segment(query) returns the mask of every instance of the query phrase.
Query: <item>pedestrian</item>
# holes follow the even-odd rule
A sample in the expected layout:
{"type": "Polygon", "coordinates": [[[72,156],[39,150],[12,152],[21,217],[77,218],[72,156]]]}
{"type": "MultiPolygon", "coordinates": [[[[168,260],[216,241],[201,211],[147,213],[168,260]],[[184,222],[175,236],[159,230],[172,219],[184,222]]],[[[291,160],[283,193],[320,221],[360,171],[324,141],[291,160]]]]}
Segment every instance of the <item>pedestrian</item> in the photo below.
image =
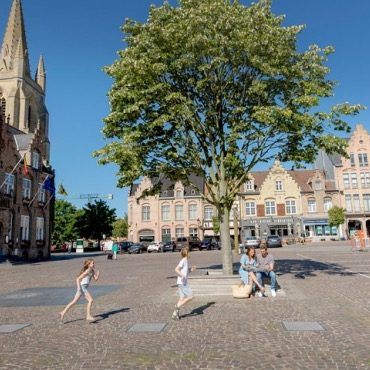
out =
{"type": "Polygon", "coordinates": [[[240,287],[247,285],[252,285],[252,283],[256,284],[261,292],[265,291],[264,287],[259,283],[255,274],[256,270],[257,263],[255,253],[255,249],[251,247],[247,247],[246,252],[242,256],[240,261],[240,265],[239,274],[241,278],[241,282],[239,286],[240,287]]]}
{"type": "MultiPolygon", "coordinates": [[[[274,258],[272,254],[268,252],[267,246],[260,246],[260,254],[257,255],[257,279],[259,284],[263,287],[263,280],[262,282],[263,277],[270,278],[271,282],[271,293],[272,297],[276,297],[276,275],[274,271],[274,258]]],[[[265,292],[260,290],[258,294],[259,297],[265,297],[265,292]]]]}
{"type": "Polygon", "coordinates": [[[193,272],[196,270],[196,266],[189,267],[189,247],[183,247],[180,251],[182,258],[175,269],[177,276],[178,293],[180,298],[175,306],[175,309],[172,315],[172,319],[179,320],[180,318],[179,312],[180,308],[193,299],[193,294],[191,289],[188,283],[188,275],[189,271],[193,272]]]}
{"type": "Polygon", "coordinates": [[[85,260],[82,268],[77,278],[76,277],[77,290],[74,298],[60,313],[61,321],[70,308],[78,302],[82,294],[83,293],[87,301],[88,301],[87,306],[87,311],[86,320],[91,322],[96,320],[91,314],[91,308],[93,301],[92,295],[88,292],[88,287],[92,278],[97,281],[101,272],[95,270],[95,263],[93,259],[85,260]]]}
{"type": "Polygon", "coordinates": [[[114,242],[112,248],[113,255],[113,259],[115,260],[117,259],[117,255],[119,248],[118,243],[116,242],[114,242]]]}

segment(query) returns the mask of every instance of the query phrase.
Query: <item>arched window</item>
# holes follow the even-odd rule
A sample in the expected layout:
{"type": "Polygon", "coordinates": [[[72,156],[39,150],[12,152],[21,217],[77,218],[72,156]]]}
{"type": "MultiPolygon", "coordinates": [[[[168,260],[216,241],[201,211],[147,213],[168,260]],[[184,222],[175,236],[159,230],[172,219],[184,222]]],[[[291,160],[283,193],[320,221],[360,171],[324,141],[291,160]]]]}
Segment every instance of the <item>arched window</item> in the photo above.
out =
{"type": "Polygon", "coordinates": [[[188,216],[189,220],[196,220],[197,218],[197,204],[195,203],[190,203],[188,207],[188,216]]]}
{"type": "Polygon", "coordinates": [[[170,219],[170,205],[167,203],[163,204],[162,203],[161,210],[161,217],[162,221],[169,221],[170,219]]]}
{"type": "Polygon", "coordinates": [[[325,197],[324,200],[324,209],[325,211],[329,211],[332,207],[333,206],[332,202],[332,198],[330,197],[325,197]]]}
{"type": "Polygon", "coordinates": [[[150,206],[148,205],[143,205],[142,208],[142,221],[150,221],[150,206]]]}
{"type": "Polygon", "coordinates": [[[276,213],[276,205],[275,200],[271,199],[267,199],[266,201],[265,199],[265,214],[268,215],[275,215],[276,213]]]}
{"type": "Polygon", "coordinates": [[[309,198],[308,201],[308,211],[309,213],[313,213],[316,212],[316,199],[314,198],[309,198]]]}
{"type": "Polygon", "coordinates": [[[296,214],[297,213],[296,204],[296,200],[294,199],[286,199],[285,203],[286,213],[288,215],[292,214],[296,214]]]}
{"type": "Polygon", "coordinates": [[[175,220],[180,221],[178,220],[183,220],[183,205],[181,204],[176,204],[175,207],[175,220]]]}

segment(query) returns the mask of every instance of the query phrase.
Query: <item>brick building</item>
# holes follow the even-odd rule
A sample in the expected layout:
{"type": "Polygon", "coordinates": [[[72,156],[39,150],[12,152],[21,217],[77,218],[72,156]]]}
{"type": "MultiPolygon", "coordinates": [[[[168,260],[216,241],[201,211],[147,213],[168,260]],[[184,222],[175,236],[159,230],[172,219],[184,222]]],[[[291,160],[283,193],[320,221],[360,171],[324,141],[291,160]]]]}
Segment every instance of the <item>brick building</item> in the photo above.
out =
{"type": "Polygon", "coordinates": [[[31,77],[29,58],[22,8],[20,0],[13,0],[0,54],[0,202],[0,255],[15,255],[33,258],[38,257],[48,257],[50,248],[51,211],[53,206],[49,192],[44,189],[45,181],[53,183],[53,171],[49,162],[50,143],[48,137],[49,116],[45,104],[45,97],[46,77],[43,58],[40,57],[35,77],[31,77]]]}

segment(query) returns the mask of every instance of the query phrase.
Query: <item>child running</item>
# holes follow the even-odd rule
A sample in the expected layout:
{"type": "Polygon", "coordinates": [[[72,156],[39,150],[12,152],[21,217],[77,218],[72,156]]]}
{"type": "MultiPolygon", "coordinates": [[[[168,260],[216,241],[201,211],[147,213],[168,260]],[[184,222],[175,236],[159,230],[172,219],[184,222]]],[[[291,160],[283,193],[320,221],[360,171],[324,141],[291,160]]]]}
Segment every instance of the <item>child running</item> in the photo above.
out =
{"type": "MultiPolygon", "coordinates": [[[[180,297],[176,305],[175,304],[175,309],[172,315],[172,319],[176,320],[180,319],[179,311],[181,306],[183,306],[187,303],[193,299],[193,294],[191,289],[188,284],[188,279],[189,267],[188,263],[189,255],[189,248],[184,246],[181,250],[181,254],[182,258],[179,263],[175,269],[177,276],[178,293],[180,297]]],[[[195,271],[196,266],[192,266],[190,269],[191,272],[195,271]]]]}
{"type": "Polygon", "coordinates": [[[89,285],[92,278],[96,281],[98,280],[100,272],[94,270],[95,263],[93,259],[85,260],[82,268],[76,280],[77,287],[77,291],[73,300],[65,307],[63,311],[60,312],[61,321],[70,308],[78,302],[82,294],[83,293],[88,302],[87,307],[87,313],[86,320],[90,322],[97,320],[91,315],[91,307],[93,302],[93,298],[87,289],[89,285]]]}

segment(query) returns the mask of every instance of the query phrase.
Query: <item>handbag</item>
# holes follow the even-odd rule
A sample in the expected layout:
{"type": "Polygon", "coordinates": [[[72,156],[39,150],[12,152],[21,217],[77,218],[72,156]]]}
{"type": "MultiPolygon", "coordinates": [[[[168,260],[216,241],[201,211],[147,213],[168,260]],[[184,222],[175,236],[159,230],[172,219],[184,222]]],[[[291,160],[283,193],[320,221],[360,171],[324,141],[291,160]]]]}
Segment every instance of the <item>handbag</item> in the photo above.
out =
{"type": "Polygon", "coordinates": [[[248,298],[250,295],[252,291],[252,284],[246,284],[248,285],[243,285],[241,286],[237,285],[233,285],[232,288],[232,293],[234,298],[248,298]]]}

